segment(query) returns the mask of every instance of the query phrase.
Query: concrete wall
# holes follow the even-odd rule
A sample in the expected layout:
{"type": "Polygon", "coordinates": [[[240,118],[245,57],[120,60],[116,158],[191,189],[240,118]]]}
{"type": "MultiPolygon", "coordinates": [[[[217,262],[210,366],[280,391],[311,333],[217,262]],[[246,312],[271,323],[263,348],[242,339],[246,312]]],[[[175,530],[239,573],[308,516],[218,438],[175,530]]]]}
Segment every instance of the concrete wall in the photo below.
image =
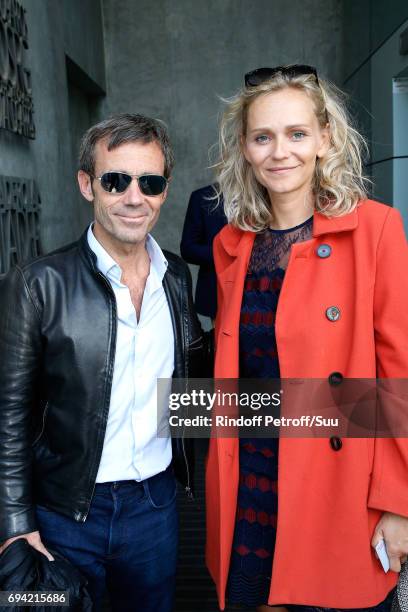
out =
{"type": "Polygon", "coordinates": [[[394,0],[386,3],[382,0],[363,0],[359,2],[344,0],[344,44],[345,86],[352,96],[356,111],[370,146],[370,163],[367,169],[373,180],[373,196],[382,201],[393,204],[401,210],[408,231],[408,186],[406,180],[408,172],[408,139],[406,138],[408,125],[408,104],[407,87],[396,87],[395,78],[408,77],[408,55],[401,55],[399,51],[399,36],[408,26],[408,3],[404,0],[394,0]]]}
{"type": "Polygon", "coordinates": [[[75,173],[76,163],[73,157],[73,143],[81,130],[89,124],[90,117],[97,117],[97,108],[92,102],[105,88],[102,13],[99,0],[21,0],[21,5],[25,7],[29,47],[26,53],[26,63],[31,72],[36,132],[36,140],[30,140],[5,130],[0,129],[0,174],[36,179],[42,200],[41,235],[44,250],[48,250],[77,238],[90,217],[91,209],[85,202],[81,202],[77,194],[75,173]],[[78,105],[78,96],[70,93],[76,86],[80,90],[81,101],[78,105]],[[90,109],[83,120],[84,100],[90,109]],[[67,72],[67,57],[71,58],[69,76],[67,72]]]}
{"type": "Polygon", "coordinates": [[[289,11],[285,0],[208,0],[202,3],[182,0],[20,0],[27,12],[28,37],[27,64],[31,72],[37,139],[31,140],[0,129],[0,174],[36,179],[42,199],[41,235],[44,249],[48,250],[76,238],[91,216],[92,210],[78,195],[75,180],[77,144],[83,131],[102,116],[121,111],[140,112],[162,118],[168,123],[177,158],[175,173],[168,200],[155,233],[163,246],[177,251],[188,197],[192,190],[211,181],[208,152],[217,137],[217,123],[221,105],[218,96],[229,96],[241,86],[244,72],[258,66],[295,62],[315,63],[320,73],[349,89],[362,128],[371,143],[374,195],[401,208],[408,219],[405,177],[408,170],[406,138],[398,138],[408,120],[408,97],[400,88],[398,97],[392,83],[397,76],[407,78],[408,56],[400,55],[398,49],[399,35],[408,25],[408,6],[406,0],[359,0],[292,0],[289,11]]]}
{"type": "Polygon", "coordinates": [[[154,233],[162,246],[177,251],[188,198],[191,191],[210,182],[208,150],[217,138],[217,116],[221,108],[218,96],[230,96],[241,86],[244,73],[257,67],[296,62],[315,64],[320,72],[338,83],[342,77],[342,0],[291,0],[289,10],[287,0],[207,0],[200,2],[179,0],[103,0],[105,35],[107,91],[103,112],[138,112],[161,118],[168,124],[176,155],[176,168],[168,200],[162,211],[162,217],[154,233]]]}
{"type": "Polygon", "coordinates": [[[84,130],[102,116],[121,111],[141,112],[164,119],[168,123],[177,158],[174,180],[156,234],[163,246],[177,251],[188,198],[192,190],[211,181],[208,152],[217,135],[217,117],[221,108],[219,96],[229,96],[241,86],[244,72],[259,66],[295,62],[314,63],[320,72],[339,83],[342,77],[342,0],[292,0],[289,12],[285,0],[258,0],[252,4],[245,0],[211,0],[201,3],[188,0],[25,0],[20,0],[26,11],[28,35],[27,65],[31,72],[36,131],[35,141],[0,129],[0,174],[35,178],[42,198],[41,235],[43,247],[46,251],[76,238],[91,217],[92,209],[78,194],[75,179],[77,144],[84,130]]]}

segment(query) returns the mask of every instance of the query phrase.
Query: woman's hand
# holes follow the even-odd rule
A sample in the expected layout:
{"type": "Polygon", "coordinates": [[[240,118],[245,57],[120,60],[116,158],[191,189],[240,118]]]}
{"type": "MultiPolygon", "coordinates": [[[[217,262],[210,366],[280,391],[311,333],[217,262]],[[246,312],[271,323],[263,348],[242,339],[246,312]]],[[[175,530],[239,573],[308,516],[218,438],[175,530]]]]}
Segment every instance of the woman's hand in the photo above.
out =
{"type": "Polygon", "coordinates": [[[395,514],[389,512],[385,512],[376,526],[371,544],[374,548],[382,538],[385,543],[387,552],[390,562],[390,569],[396,572],[400,572],[401,568],[401,564],[407,560],[408,550],[408,518],[395,514]]]}

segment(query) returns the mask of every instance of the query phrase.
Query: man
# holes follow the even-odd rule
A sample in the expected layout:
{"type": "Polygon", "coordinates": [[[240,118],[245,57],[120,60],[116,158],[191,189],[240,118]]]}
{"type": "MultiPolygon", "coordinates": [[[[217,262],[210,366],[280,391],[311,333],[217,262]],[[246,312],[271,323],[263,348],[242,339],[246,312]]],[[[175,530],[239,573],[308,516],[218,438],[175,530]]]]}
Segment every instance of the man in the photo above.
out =
{"type": "Polygon", "coordinates": [[[4,549],[16,538],[23,537],[35,548],[52,558],[48,548],[58,551],[79,568],[87,578],[96,609],[100,608],[106,582],[113,609],[169,612],[172,608],[177,547],[177,524],[174,471],[190,493],[191,481],[190,451],[185,440],[174,440],[173,448],[168,434],[160,438],[156,432],[167,426],[157,418],[156,378],[201,376],[204,341],[192,304],[189,270],[179,257],[161,250],[149,233],[156,223],[167,193],[174,158],[163,123],[138,115],[123,114],[91,127],[82,140],[78,180],[82,195],[93,205],[95,220],[78,242],[12,270],[1,285],[0,308],[0,536],[4,549]]]}

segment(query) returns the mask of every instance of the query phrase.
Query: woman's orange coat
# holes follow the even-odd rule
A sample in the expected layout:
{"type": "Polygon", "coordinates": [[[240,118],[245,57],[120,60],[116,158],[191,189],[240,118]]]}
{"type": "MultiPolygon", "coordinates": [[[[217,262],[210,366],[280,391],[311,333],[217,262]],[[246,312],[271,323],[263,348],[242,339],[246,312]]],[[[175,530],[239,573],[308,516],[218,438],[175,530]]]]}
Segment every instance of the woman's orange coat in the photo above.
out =
{"type": "MultiPolygon", "coordinates": [[[[366,199],[354,212],[332,219],[315,212],[312,240],[293,245],[280,297],[276,318],[276,333],[281,377],[327,378],[334,371],[351,378],[408,378],[408,248],[400,215],[395,209],[366,199]],[[340,307],[341,317],[337,322],[328,321],[325,312],[330,305],[340,307]],[[318,257],[316,251],[320,244],[331,245],[331,256],[325,259],[318,257]]],[[[327,607],[353,608],[373,606],[383,600],[397,581],[395,572],[384,573],[370,546],[373,531],[384,510],[408,517],[408,439],[343,439],[342,449],[335,453],[327,439],[282,439],[279,447],[278,522],[269,604],[300,604],[327,607]]],[[[239,376],[239,321],[244,282],[255,235],[227,225],[215,239],[214,254],[218,280],[218,312],[216,324],[215,378],[234,378],[239,376]]],[[[238,439],[211,439],[207,465],[207,565],[216,584],[221,610],[224,605],[235,519],[239,469],[238,439]]]]}

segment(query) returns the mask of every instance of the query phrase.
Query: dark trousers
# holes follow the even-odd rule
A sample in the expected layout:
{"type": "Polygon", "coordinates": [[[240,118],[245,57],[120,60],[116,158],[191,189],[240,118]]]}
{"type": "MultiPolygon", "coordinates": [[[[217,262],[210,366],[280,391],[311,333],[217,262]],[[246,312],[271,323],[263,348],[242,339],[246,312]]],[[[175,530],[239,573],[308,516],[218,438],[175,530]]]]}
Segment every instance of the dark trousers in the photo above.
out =
{"type": "Polygon", "coordinates": [[[88,586],[96,611],[100,611],[106,585],[108,591],[112,609],[117,612],[171,612],[173,608],[178,534],[178,520],[176,508],[176,485],[173,472],[169,469],[141,483],[133,481],[97,484],[88,517],[83,524],[37,505],[37,515],[40,533],[45,545],[59,552],[76,566],[89,581],[88,586]]]}
{"type": "Polygon", "coordinates": [[[384,601],[373,607],[366,608],[350,609],[339,609],[316,607],[293,605],[287,606],[289,611],[290,612],[390,612],[391,610],[393,597],[395,590],[394,588],[388,595],[384,601]]]}

